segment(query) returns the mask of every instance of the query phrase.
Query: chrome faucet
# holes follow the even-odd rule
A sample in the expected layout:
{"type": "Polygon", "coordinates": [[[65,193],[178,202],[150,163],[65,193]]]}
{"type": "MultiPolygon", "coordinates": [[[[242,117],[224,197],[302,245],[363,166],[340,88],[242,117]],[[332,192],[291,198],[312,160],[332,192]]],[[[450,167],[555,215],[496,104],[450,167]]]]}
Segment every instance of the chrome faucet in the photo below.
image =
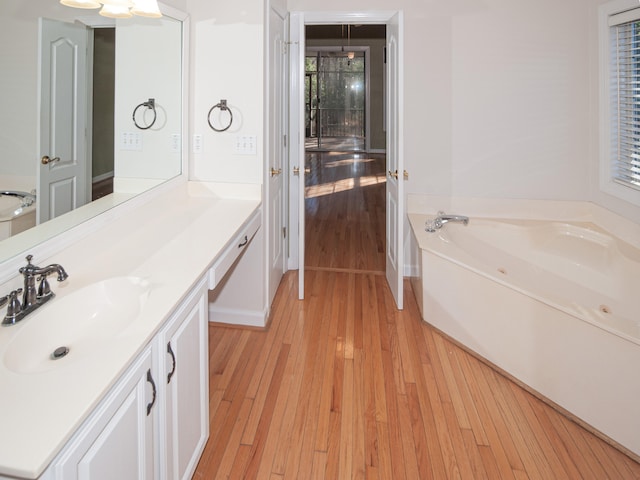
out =
{"type": "Polygon", "coordinates": [[[27,265],[19,269],[19,273],[23,275],[24,287],[13,291],[7,296],[0,298],[0,306],[8,303],[7,310],[4,320],[2,321],[2,325],[13,325],[33,311],[41,306],[55,296],[50,287],[47,277],[53,273],[57,273],[57,281],[61,282],[67,279],[68,275],[62,266],[58,264],[52,264],[46,267],[41,268],[31,263],[33,256],[29,255],[26,257],[27,265]],[[36,289],[36,279],[40,283],[36,289]],[[22,302],[18,297],[22,292],[22,302]]]}
{"type": "Polygon", "coordinates": [[[463,223],[464,225],[468,225],[469,219],[467,216],[455,215],[450,215],[446,214],[442,211],[438,211],[438,215],[435,219],[429,220],[425,223],[425,231],[432,233],[442,228],[446,223],[453,222],[463,223]]]}

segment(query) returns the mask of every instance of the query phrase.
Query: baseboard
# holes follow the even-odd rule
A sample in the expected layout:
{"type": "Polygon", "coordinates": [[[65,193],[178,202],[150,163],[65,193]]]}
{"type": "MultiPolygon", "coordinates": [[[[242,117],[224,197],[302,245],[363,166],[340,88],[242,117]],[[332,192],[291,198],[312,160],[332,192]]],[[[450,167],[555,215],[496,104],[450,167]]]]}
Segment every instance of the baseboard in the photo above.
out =
{"type": "Polygon", "coordinates": [[[92,183],[95,183],[112,178],[113,178],[115,172],[111,171],[94,177],[92,179],[92,183]]]}
{"type": "Polygon", "coordinates": [[[409,265],[405,264],[404,267],[404,277],[416,277],[420,276],[420,272],[419,267],[418,265],[409,265]]]}
{"type": "Polygon", "coordinates": [[[213,304],[209,304],[209,321],[213,323],[218,323],[263,328],[267,325],[268,313],[261,311],[230,309],[221,308],[217,307],[213,304]]]}

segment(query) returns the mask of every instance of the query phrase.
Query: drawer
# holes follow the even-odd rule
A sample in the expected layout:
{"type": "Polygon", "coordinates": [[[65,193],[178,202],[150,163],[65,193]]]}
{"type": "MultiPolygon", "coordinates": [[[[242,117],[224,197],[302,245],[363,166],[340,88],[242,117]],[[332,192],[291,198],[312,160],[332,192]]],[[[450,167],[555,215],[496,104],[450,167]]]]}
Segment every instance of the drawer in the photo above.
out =
{"type": "Polygon", "coordinates": [[[208,275],[208,286],[209,290],[213,290],[224,276],[235,261],[248,245],[259,228],[261,224],[261,210],[259,208],[247,222],[244,227],[239,230],[237,235],[233,239],[225,248],[209,270],[208,275]]]}

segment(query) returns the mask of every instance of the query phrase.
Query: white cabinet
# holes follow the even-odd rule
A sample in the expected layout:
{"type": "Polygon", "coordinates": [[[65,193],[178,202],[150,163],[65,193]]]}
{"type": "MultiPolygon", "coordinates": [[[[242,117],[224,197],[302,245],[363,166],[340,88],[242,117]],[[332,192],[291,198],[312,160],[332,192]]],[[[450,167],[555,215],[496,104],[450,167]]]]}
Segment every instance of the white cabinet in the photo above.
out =
{"type": "Polygon", "coordinates": [[[68,443],[41,478],[48,480],[178,479],[191,478],[208,437],[209,427],[208,400],[208,347],[207,278],[203,277],[168,321],[68,443]]]}
{"type": "Polygon", "coordinates": [[[180,309],[158,335],[157,351],[159,355],[160,375],[162,384],[159,389],[162,416],[161,420],[160,451],[161,471],[166,472],[164,478],[174,480],[191,478],[195,469],[209,434],[208,393],[208,336],[207,295],[206,280],[202,279],[180,309]]]}
{"type": "Polygon", "coordinates": [[[117,478],[124,479],[147,479],[152,480],[156,478],[153,443],[155,419],[157,412],[157,380],[152,371],[152,348],[147,348],[80,430],[67,445],[62,453],[43,477],[59,480],[109,480],[117,478]]]}

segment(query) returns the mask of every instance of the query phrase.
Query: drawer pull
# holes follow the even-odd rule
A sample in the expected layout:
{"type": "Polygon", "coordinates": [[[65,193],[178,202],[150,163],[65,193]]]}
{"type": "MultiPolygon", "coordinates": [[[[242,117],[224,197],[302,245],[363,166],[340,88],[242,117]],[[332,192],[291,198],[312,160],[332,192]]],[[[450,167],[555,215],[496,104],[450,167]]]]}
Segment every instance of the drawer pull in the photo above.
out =
{"type": "Polygon", "coordinates": [[[156,386],[151,373],[151,372],[150,368],[147,373],[147,382],[151,383],[152,389],[152,398],[151,402],[147,404],[147,417],[150,413],[152,408],[155,403],[156,399],[156,386]]]}
{"type": "Polygon", "coordinates": [[[241,248],[248,244],[248,236],[246,235],[245,234],[243,242],[238,245],[238,248],[241,248]]]}
{"type": "Polygon", "coordinates": [[[167,342],[167,353],[171,354],[172,360],[172,368],[171,372],[167,375],[167,384],[169,384],[171,380],[172,376],[173,376],[176,370],[176,358],[171,346],[171,342],[167,342]]]}

